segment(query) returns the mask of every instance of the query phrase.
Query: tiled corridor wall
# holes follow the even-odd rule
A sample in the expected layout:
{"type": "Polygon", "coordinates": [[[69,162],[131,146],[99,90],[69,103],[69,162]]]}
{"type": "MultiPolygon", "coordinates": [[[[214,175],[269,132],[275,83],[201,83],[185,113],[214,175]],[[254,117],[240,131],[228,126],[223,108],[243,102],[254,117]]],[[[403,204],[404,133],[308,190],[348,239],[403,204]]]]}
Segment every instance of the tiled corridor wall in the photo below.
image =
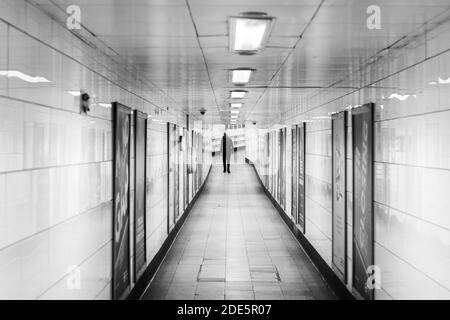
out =
{"type": "MultiPolygon", "coordinates": [[[[450,75],[450,22],[447,12],[405,37],[393,47],[380,53],[378,57],[358,72],[344,79],[340,84],[358,85],[358,90],[332,88],[320,90],[313,96],[299,96],[297,106],[293,106],[283,117],[286,127],[307,120],[306,172],[307,176],[306,187],[307,200],[306,219],[306,236],[327,263],[331,264],[331,122],[329,114],[372,102],[376,104],[374,131],[374,178],[375,264],[381,268],[381,289],[375,292],[375,299],[450,299],[450,203],[448,192],[450,185],[450,75]]],[[[350,121],[348,121],[347,183],[348,277],[347,287],[351,290],[352,266],[352,142],[350,121]]],[[[263,159],[254,159],[260,173],[264,174],[263,159]]],[[[271,128],[259,130],[261,136],[271,128]]]]}
{"type": "Polygon", "coordinates": [[[101,47],[93,48],[81,41],[59,23],[50,18],[28,2],[20,0],[1,0],[0,5],[0,71],[17,70],[28,75],[45,77],[49,82],[39,84],[26,82],[18,78],[0,75],[0,299],[110,299],[112,218],[112,128],[110,102],[116,101],[151,114],[156,121],[149,121],[148,136],[148,201],[147,233],[148,262],[152,258],[166,236],[165,216],[166,212],[166,121],[183,123],[185,115],[174,110],[162,112],[157,105],[166,105],[168,98],[158,90],[137,79],[127,67],[104,53],[101,47]],[[79,99],[68,92],[83,89],[92,97],[91,111],[86,115],[79,114],[79,99]],[[81,280],[80,286],[70,284],[78,274],[81,280]]]}
{"type": "Polygon", "coordinates": [[[147,144],[148,148],[147,153],[147,214],[146,220],[147,244],[147,261],[149,262],[156,254],[167,236],[167,206],[168,196],[167,192],[168,176],[168,169],[167,158],[168,154],[167,145],[167,127],[165,123],[161,123],[149,121],[147,137],[147,144]]]}
{"type": "Polygon", "coordinates": [[[305,216],[305,235],[329,265],[331,265],[332,214],[331,210],[332,202],[331,192],[332,188],[331,166],[332,160],[331,155],[332,151],[331,140],[331,130],[330,121],[316,121],[306,124],[306,140],[305,161],[306,165],[305,174],[305,191],[306,195],[305,200],[306,211],[305,216]]]}

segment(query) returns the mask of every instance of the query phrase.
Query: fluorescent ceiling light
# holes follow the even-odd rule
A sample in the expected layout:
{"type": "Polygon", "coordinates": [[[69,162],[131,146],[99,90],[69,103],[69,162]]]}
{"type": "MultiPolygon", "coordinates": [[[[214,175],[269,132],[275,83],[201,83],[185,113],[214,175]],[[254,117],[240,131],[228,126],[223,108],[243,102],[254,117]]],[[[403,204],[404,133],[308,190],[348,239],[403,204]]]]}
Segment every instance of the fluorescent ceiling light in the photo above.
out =
{"type": "Polygon", "coordinates": [[[107,103],[98,103],[99,106],[105,108],[112,108],[112,105],[107,103]]]}
{"type": "Polygon", "coordinates": [[[230,97],[233,99],[240,99],[244,98],[247,93],[247,91],[239,90],[234,90],[236,91],[231,91],[230,97]]]}
{"type": "Polygon", "coordinates": [[[244,84],[249,82],[253,69],[236,69],[231,71],[231,82],[234,84],[244,84]]]}
{"type": "Polygon", "coordinates": [[[271,31],[272,30],[274,18],[272,17],[268,17],[266,13],[251,12],[243,13],[239,16],[229,17],[229,47],[230,51],[245,54],[253,54],[265,48],[271,31]]]}
{"type": "Polygon", "coordinates": [[[28,75],[16,70],[8,70],[6,71],[0,71],[0,75],[2,76],[6,76],[10,78],[14,77],[30,83],[46,83],[50,82],[49,80],[43,77],[38,77],[40,76],[35,77],[28,75]]]}
{"type": "Polygon", "coordinates": [[[231,115],[231,119],[237,119],[238,117],[238,115],[231,115]]]}
{"type": "Polygon", "coordinates": [[[231,114],[239,114],[239,110],[231,110],[231,114]]]}
{"type": "Polygon", "coordinates": [[[230,107],[233,108],[241,108],[243,104],[241,103],[230,103],[230,107]]]}

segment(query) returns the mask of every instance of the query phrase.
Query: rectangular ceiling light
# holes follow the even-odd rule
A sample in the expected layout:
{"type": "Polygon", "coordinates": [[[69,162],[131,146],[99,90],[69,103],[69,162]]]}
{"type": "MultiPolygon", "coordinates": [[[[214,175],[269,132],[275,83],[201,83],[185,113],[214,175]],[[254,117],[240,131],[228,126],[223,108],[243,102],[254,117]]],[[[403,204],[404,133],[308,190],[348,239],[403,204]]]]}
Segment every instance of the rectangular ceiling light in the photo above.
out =
{"type": "Polygon", "coordinates": [[[241,103],[230,103],[230,107],[233,108],[237,109],[241,108],[243,104],[241,103]]]}
{"type": "Polygon", "coordinates": [[[231,91],[230,94],[230,98],[235,99],[240,99],[244,98],[247,93],[247,91],[241,90],[234,90],[236,91],[231,91]]]}
{"type": "Polygon", "coordinates": [[[237,114],[239,114],[239,110],[231,110],[231,114],[239,115],[237,114]]]}
{"type": "Polygon", "coordinates": [[[230,51],[242,54],[254,54],[262,50],[266,47],[267,42],[273,26],[274,18],[268,16],[264,13],[254,12],[249,12],[247,13],[243,13],[239,16],[234,16],[229,18],[229,47],[230,51]]]}
{"type": "Polygon", "coordinates": [[[238,117],[238,115],[231,115],[231,119],[237,119],[238,117]]]}
{"type": "Polygon", "coordinates": [[[231,71],[231,82],[234,84],[245,84],[249,82],[253,70],[251,69],[236,69],[231,71]]]}

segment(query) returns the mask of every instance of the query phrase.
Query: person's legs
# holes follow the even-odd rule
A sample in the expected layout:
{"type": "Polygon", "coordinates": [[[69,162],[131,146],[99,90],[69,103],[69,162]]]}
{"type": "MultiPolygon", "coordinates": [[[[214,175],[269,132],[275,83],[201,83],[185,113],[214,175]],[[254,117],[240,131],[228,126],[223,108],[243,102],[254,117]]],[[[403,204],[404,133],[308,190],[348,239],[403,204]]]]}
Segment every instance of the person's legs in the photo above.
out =
{"type": "Polygon", "coordinates": [[[226,158],[227,157],[223,156],[223,169],[224,167],[223,171],[225,174],[226,170],[226,158]]]}
{"type": "Polygon", "coordinates": [[[230,171],[230,164],[227,164],[227,169],[228,173],[232,173],[230,171]]]}

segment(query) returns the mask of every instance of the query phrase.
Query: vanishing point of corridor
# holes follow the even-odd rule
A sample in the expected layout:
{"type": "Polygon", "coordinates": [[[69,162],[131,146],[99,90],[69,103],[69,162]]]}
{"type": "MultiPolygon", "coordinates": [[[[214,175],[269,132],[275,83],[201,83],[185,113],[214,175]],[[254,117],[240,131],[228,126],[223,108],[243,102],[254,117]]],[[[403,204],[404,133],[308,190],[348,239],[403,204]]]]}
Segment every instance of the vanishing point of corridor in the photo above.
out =
{"type": "Polygon", "coordinates": [[[263,191],[251,166],[243,164],[232,167],[231,175],[223,173],[220,166],[213,166],[203,191],[145,294],[142,299],[210,299],[229,300],[244,299],[253,300],[294,299],[299,300],[322,299],[335,299],[334,295],[306,255],[263,191]]]}

